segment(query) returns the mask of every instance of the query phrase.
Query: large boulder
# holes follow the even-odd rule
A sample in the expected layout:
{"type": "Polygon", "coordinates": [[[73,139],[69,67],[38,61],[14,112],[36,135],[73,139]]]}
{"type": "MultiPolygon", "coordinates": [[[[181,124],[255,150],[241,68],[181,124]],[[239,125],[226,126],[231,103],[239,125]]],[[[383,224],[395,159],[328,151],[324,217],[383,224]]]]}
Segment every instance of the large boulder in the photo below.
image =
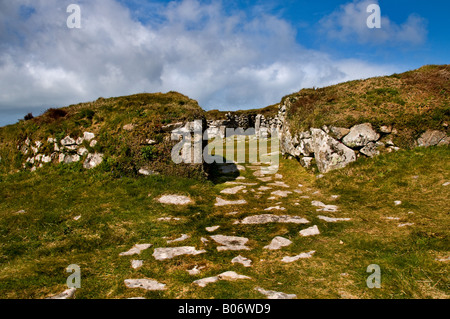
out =
{"type": "Polygon", "coordinates": [[[418,140],[418,146],[427,147],[437,145],[447,145],[450,143],[450,139],[445,132],[440,131],[436,130],[427,130],[418,140]]]}
{"type": "Polygon", "coordinates": [[[355,152],[330,136],[320,129],[313,128],[311,129],[312,137],[312,146],[313,146],[316,163],[320,172],[324,173],[334,169],[342,168],[351,162],[356,161],[356,156],[355,152]]]}
{"type": "Polygon", "coordinates": [[[342,140],[345,145],[352,148],[363,147],[369,143],[369,142],[373,142],[377,141],[380,137],[378,133],[374,131],[370,123],[365,123],[356,125],[351,128],[349,133],[342,140]]]}

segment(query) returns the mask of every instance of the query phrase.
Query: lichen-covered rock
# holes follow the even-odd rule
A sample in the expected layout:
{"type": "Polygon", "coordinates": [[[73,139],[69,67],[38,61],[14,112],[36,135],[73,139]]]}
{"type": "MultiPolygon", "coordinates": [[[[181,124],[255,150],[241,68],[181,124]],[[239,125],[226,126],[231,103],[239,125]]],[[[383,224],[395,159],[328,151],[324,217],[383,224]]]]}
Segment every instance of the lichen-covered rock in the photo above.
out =
{"type": "Polygon", "coordinates": [[[362,124],[356,125],[351,128],[349,133],[342,139],[343,143],[349,147],[353,148],[358,147],[362,147],[366,145],[370,142],[374,142],[381,138],[379,134],[373,130],[371,123],[364,123],[362,124]]]}
{"type": "Polygon", "coordinates": [[[450,143],[450,139],[445,132],[440,131],[436,130],[427,130],[426,132],[421,135],[417,142],[418,142],[418,146],[425,147],[427,147],[437,145],[447,145],[450,143]]]}
{"type": "Polygon", "coordinates": [[[99,153],[95,153],[93,154],[88,154],[88,155],[83,165],[84,168],[87,169],[91,169],[99,165],[103,160],[103,154],[99,153]]]}
{"type": "Polygon", "coordinates": [[[61,140],[61,145],[66,146],[72,145],[76,145],[76,141],[72,138],[69,136],[67,136],[61,140]]]}
{"type": "Polygon", "coordinates": [[[333,138],[320,129],[311,128],[313,138],[314,154],[317,166],[320,172],[324,173],[334,169],[341,168],[345,167],[348,164],[356,160],[356,156],[354,151],[338,141],[333,138]]]}
{"type": "Polygon", "coordinates": [[[369,142],[368,144],[361,149],[360,150],[361,153],[369,157],[373,157],[379,155],[380,153],[377,146],[374,142],[369,142]]]}

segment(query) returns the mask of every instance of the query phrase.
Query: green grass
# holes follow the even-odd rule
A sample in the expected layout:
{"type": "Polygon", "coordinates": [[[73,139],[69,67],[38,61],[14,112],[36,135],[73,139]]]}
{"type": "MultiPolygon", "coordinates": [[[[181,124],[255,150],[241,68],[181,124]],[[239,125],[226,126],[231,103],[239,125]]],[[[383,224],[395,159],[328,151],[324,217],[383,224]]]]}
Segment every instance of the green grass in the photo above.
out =
{"type": "MultiPolygon", "coordinates": [[[[254,287],[296,294],[300,298],[449,298],[448,264],[434,259],[448,257],[449,191],[442,184],[450,179],[449,147],[437,147],[398,152],[380,156],[372,160],[361,160],[341,170],[332,172],[320,179],[298,165],[295,160],[282,159],[279,172],[292,190],[298,188],[304,193],[269,201],[269,192],[256,199],[251,192],[225,196],[218,193],[229,185],[224,185],[225,178],[213,182],[161,176],[119,178],[98,168],[86,172],[73,165],[43,168],[34,173],[23,172],[3,177],[0,183],[0,298],[42,298],[64,291],[67,274],[64,269],[72,263],[81,266],[81,288],[77,290],[76,298],[124,298],[138,296],[149,298],[263,298],[254,287]],[[311,225],[279,224],[253,225],[233,225],[233,221],[258,213],[268,213],[262,209],[278,203],[288,210],[270,212],[302,216],[311,221],[311,225]],[[252,251],[218,252],[213,241],[203,245],[199,239],[211,235],[204,228],[215,224],[222,227],[214,233],[247,237],[252,251]],[[185,256],[157,262],[152,256],[154,247],[191,245],[208,252],[195,256],[185,256]],[[193,280],[215,275],[231,269],[253,279],[233,282],[220,281],[202,288],[192,284],[193,280]],[[149,292],[139,289],[127,289],[122,281],[129,278],[151,278],[167,284],[168,290],[161,292],[149,292]],[[160,195],[170,193],[189,195],[196,204],[180,207],[160,204],[154,200],[160,195]],[[366,285],[366,267],[371,264],[379,264],[382,272],[382,289],[369,289],[366,285]],[[293,244],[279,251],[268,251],[262,248],[276,236],[283,236],[292,240],[293,244]],[[213,207],[216,196],[231,199],[245,198],[249,203],[243,206],[213,207]],[[316,249],[316,254],[311,258],[288,264],[280,263],[280,258],[316,249]],[[150,243],[154,246],[135,257],[118,256],[137,243],[150,243]],[[310,200],[319,200],[327,204],[338,204],[338,213],[317,213],[310,200]],[[322,234],[312,237],[299,237],[298,230],[317,224],[322,234]],[[317,218],[319,214],[336,217],[351,217],[351,222],[327,223],[317,218]],[[240,253],[253,261],[251,268],[229,262],[240,253]],[[176,238],[184,233],[192,237],[180,243],[168,245],[163,237],[176,238]],[[185,271],[196,265],[207,266],[199,275],[191,276],[185,271]],[[130,259],[144,259],[144,266],[138,270],[130,268],[130,259]],[[156,218],[169,216],[180,217],[182,221],[162,222],[156,218]],[[414,226],[399,228],[397,223],[414,222],[414,226]],[[382,218],[388,216],[400,217],[401,221],[389,221],[382,218]],[[402,200],[401,206],[394,206],[393,200],[402,200]],[[225,213],[238,210],[238,215],[230,216],[225,213]],[[330,199],[333,194],[341,195],[335,200],[330,199]],[[26,214],[14,214],[23,208],[26,214]],[[78,215],[82,216],[77,222],[72,218],[78,215]],[[308,200],[299,197],[308,194],[308,200]]],[[[250,168],[240,173],[246,177],[246,182],[258,182],[250,168]]]]}

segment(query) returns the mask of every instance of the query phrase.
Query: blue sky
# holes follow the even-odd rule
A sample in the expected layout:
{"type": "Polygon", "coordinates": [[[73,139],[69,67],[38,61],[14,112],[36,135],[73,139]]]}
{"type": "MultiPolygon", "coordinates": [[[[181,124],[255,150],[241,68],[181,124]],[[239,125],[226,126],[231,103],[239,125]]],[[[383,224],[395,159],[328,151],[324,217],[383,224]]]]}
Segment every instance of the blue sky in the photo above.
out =
{"type": "Polygon", "coordinates": [[[276,1],[202,1],[198,0],[164,1],[130,0],[17,0],[0,2],[0,125],[12,124],[29,112],[38,115],[50,107],[59,107],[104,97],[150,92],[178,91],[198,101],[203,108],[229,110],[262,107],[279,102],[283,96],[306,87],[320,87],[345,81],[401,72],[417,68],[426,64],[449,64],[448,17],[450,2],[442,0],[418,1],[397,0],[297,1],[292,0],[276,1]],[[81,29],[68,29],[66,23],[68,14],[65,9],[73,2],[81,7],[81,29]],[[381,9],[381,29],[369,29],[366,24],[368,4],[379,4],[381,9]]]}

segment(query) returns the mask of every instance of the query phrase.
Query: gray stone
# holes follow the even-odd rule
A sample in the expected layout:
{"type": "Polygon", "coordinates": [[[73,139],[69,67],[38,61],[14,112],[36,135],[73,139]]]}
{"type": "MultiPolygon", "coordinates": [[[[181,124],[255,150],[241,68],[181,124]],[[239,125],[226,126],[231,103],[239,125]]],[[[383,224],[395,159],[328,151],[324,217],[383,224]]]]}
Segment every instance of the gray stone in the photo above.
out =
{"type": "Polygon", "coordinates": [[[221,227],[219,226],[213,226],[209,227],[204,228],[209,232],[213,232],[221,227]]]}
{"type": "Polygon", "coordinates": [[[189,197],[182,195],[163,195],[157,200],[161,203],[165,204],[182,205],[186,205],[192,203],[192,201],[189,197]]]}
{"type": "Polygon", "coordinates": [[[256,287],[255,290],[267,296],[267,299],[295,299],[297,296],[294,294],[288,294],[281,292],[274,291],[270,290],[266,290],[260,287],[256,287]]]}
{"type": "Polygon", "coordinates": [[[158,282],[154,280],[146,279],[126,279],[124,282],[127,288],[140,288],[151,291],[166,290],[166,285],[158,282]]]}
{"type": "Polygon", "coordinates": [[[350,132],[350,129],[346,128],[338,127],[332,127],[330,128],[332,136],[339,140],[343,138],[345,136],[350,132]]]}
{"type": "Polygon", "coordinates": [[[103,160],[103,154],[99,153],[96,153],[92,154],[88,154],[86,159],[84,162],[83,167],[86,169],[90,169],[94,168],[100,164],[103,160]]]}
{"type": "Polygon", "coordinates": [[[380,135],[374,131],[370,123],[365,123],[363,124],[356,125],[351,128],[349,133],[342,139],[343,143],[349,147],[353,148],[358,147],[362,147],[366,145],[370,142],[376,142],[380,137],[380,135]]]}
{"type": "Polygon", "coordinates": [[[238,186],[236,186],[231,188],[227,188],[221,191],[220,193],[225,194],[235,194],[241,190],[246,188],[246,186],[242,185],[238,186]]]}
{"type": "Polygon", "coordinates": [[[290,256],[283,257],[281,261],[287,263],[293,262],[299,259],[304,259],[311,258],[315,252],[316,251],[309,251],[311,252],[303,253],[302,253],[298,255],[290,257],[290,256]]]}
{"type": "Polygon", "coordinates": [[[299,232],[300,235],[304,237],[309,236],[317,235],[321,233],[320,232],[317,226],[318,225],[314,225],[314,226],[304,229],[299,232]]]}
{"type": "Polygon", "coordinates": [[[239,255],[231,260],[232,263],[239,263],[243,265],[245,267],[251,267],[252,260],[251,262],[251,260],[240,255],[239,255]]]}
{"type": "Polygon", "coordinates": [[[356,160],[355,152],[343,144],[334,139],[321,130],[312,128],[311,130],[313,137],[314,154],[317,166],[320,172],[324,173],[334,169],[345,167],[347,164],[356,160]]]}
{"type": "Polygon", "coordinates": [[[151,170],[145,169],[146,168],[142,168],[140,169],[139,169],[138,173],[142,175],[148,176],[153,175],[158,175],[158,173],[151,170]]]}
{"type": "Polygon", "coordinates": [[[212,235],[214,236],[210,236],[215,242],[220,244],[223,246],[218,246],[217,249],[218,251],[233,250],[250,250],[250,248],[244,245],[248,242],[248,238],[242,237],[232,236],[216,235],[212,235]]]}
{"type": "Polygon", "coordinates": [[[143,260],[131,260],[131,266],[133,269],[137,269],[141,267],[142,267],[143,263],[143,260]]]}
{"type": "Polygon", "coordinates": [[[298,216],[280,215],[267,214],[263,214],[261,215],[255,215],[246,217],[239,223],[242,224],[255,224],[278,223],[286,223],[305,224],[310,222],[304,218],[298,216]]]}
{"type": "Polygon", "coordinates": [[[318,218],[327,222],[334,222],[345,221],[349,221],[352,219],[350,218],[333,218],[325,216],[319,215],[318,218]]]}
{"type": "Polygon", "coordinates": [[[378,149],[376,144],[372,142],[369,142],[367,145],[360,149],[360,152],[365,155],[369,157],[373,157],[379,155],[380,153],[378,149]]]}
{"type": "Polygon", "coordinates": [[[68,164],[80,161],[81,157],[77,154],[67,154],[64,158],[64,163],[67,164],[68,164]]]}
{"type": "Polygon", "coordinates": [[[233,271],[228,271],[223,273],[216,276],[204,278],[199,280],[194,281],[193,283],[201,287],[205,287],[207,284],[216,282],[220,280],[232,281],[240,279],[251,279],[250,277],[242,275],[240,275],[233,271]]]}
{"type": "Polygon", "coordinates": [[[90,141],[95,138],[95,134],[93,133],[88,132],[84,132],[83,135],[83,139],[89,142],[90,141]]]}
{"type": "Polygon", "coordinates": [[[276,196],[282,197],[286,197],[290,194],[292,194],[292,192],[290,191],[285,191],[277,190],[279,191],[275,191],[271,193],[271,195],[276,196]]]}
{"type": "Polygon", "coordinates": [[[45,298],[48,299],[69,299],[73,298],[76,291],[76,288],[70,288],[57,295],[51,297],[45,298]]]}
{"type": "Polygon", "coordinates": [[[81,156],[83,156],[87,154],[88,152],[88,151],[85,147],[81,147],[77,150],[77,154],[81,156]]]}
{"type": "Polygon", "coordinates": [[[330,212],[335,212],[338,210],[338,206],[334,205],[327,205],[319,201],[312,201],[311,204],[312,206],[321,207],[315,211],[319,211],[330,212]]]}
{"type": "Polygon", "coordinates": [[[266,249],[273,250],[277,250],[290,245],[292,244],[292,240],[291,242],[290,240],[280,236],[276,236],[278,237],[273,238],[270,244],[266,246],[263,247],[266,249]]]}
{"type": "Polygon", "coordinates": [[[67,136],[61,140],[61,145],[66,146],[72,145],[76,145],[76,141],[72,138],[69,136],[67,136]]]}
{"type": "Polygon", "coordinates": [[[231,201],[225,200],[221,198],[217,197],[216,200],[215,206],[219,206],[234,205],[240,205],[245,204],[248,202],[245,200],[239,200],[231,201]]]}
{"type": "Polygon", "coordinates": [[[189,238],[190,238],[190,236],[186,234],[182,234],[180,237],[172,240],[167,240],[167,243],[171,243],[183,241],[189,238]]]}
{"type": "Polygon", "coordinates": [[[156,248],[154,251],[153,255],[156,260],[164,260],[173,258],[177,256],[184,255],[196,255],[207,252],[204,250],[196,250],[195,247],[191,246],[184,246],[180,247],[174,247],[156,248]]]}
{"type": "Polygon", "coordinates": [[[447,137],[447,133],[436,130],[427,130],[426,132],[421,135],[417,142],[418,142],[418,146],[423,147],[427,147],[436,145],[441,144],[448,144],[449,137],[448,139],[447,137]]]}
{"type": "Polygon", "coordinates": [[[126,252],[123,252],[118,255],[121,256],[128,256],[136,254],[140,254],[142,251],[147,249],[151,247],[153,245],[151,244],[135,244],[131,249],[126,252]]]}

